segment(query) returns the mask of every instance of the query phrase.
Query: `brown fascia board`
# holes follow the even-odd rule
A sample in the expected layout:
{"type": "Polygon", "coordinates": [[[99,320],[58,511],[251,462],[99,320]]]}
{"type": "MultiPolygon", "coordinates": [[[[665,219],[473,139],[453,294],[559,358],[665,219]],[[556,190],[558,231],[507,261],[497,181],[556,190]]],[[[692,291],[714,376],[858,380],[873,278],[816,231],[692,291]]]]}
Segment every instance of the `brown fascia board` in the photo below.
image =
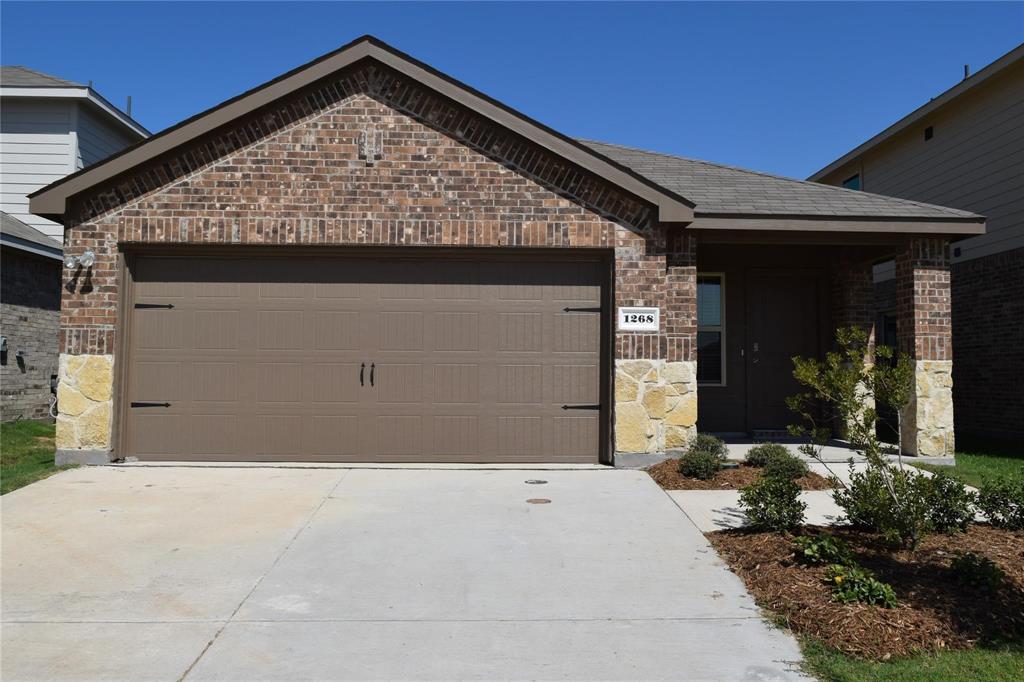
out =
{"type": "Polygon", "coordinates": [[[986,233],[985,220],[982,216],[944,220],[929,218],[899,218],[816,216],[744,215],[717,215],[697,215],[687,229],[706,230],[810,232],[853,233],[884,233],[898,235],[942,236],[955,240],[986,233]]]}
{"type": "Polygon", "coordinates": [[[849,163],[935,111],[979,85],[1024,58],[1024,42],[987,66],[931,100],[876,135],[808,177],[808,181],[816,182],[849,163]]]}
{"type": "Polygon", "coordinates": [[[695,203],[662,187],[627,168],[538,122],[370,36],[364,36],[349,44],[163,131],[101,162],[59,180],[29,195],[31,211],[35,214],[62,222],[68,198],[128,171],[185,143],[364,59],[371,59],[391,68],[513,131],[651,204],[658,208],[658,220],[664,223],[686,223],[692,220],[695,203]]]}

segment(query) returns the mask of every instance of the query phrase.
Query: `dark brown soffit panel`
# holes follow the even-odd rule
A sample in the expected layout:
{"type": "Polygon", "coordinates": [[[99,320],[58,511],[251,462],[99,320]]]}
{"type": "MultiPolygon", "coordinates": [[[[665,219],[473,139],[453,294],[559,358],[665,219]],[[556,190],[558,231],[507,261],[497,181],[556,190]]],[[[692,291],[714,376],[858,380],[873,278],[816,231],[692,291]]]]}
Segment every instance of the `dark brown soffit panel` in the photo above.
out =
{"type": "Polygon", "coordinates": [[[185,143],[364,59],[372,59],[389,67],[513,131],[658,208],[658,220],[664,223],[685,223],[693,219],[693,202],[666,189],[572,139],[520,113],[370,36],[364,36],[341,48],[182,122],[95,165],[68,176],[29,195],[31,212],[60,221],[65,213],[67,199],[170,151],[185,143]]]}

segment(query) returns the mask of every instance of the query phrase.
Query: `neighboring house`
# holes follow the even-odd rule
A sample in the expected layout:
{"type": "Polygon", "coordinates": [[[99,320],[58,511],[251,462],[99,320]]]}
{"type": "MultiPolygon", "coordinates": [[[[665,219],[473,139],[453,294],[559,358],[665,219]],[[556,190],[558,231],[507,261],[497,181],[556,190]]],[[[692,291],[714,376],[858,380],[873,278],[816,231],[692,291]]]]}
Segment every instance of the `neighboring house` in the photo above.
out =
{"type": "Polygon", "coordinates": [[[37,419],[48,417],[51,392],[50,381],[56,379],[57,373],[62,255],[60,243],[0,210],[0,330],[0,421],[18,418],[37,419]]]}
{"type": "Polygon", "coordinates": [[[28,194],[146,137],[148,132],[125,114],[116,109],[89,87],[16,66],[0,67],[0,211],[2,216],[2,284],[0,294],[0,330],[7,349],[0,364],[0,419],[41,418],[48,416],[52,379],[56,379],[57,367],[63,226],[30,213],[28,194]]]}
{"type": "MultiPolygon", "coordinates": [[[[952,343],[954,360],[953,387],[957,434],[964,438],[1024,443],[1024,44],[940,95],[810,177],[812,181],[969,210],[987,217],[987,233],[957,242],[952,247],[952,343]]],[[[893,263],[878,266],[875,277],[879,314],[879,338],[894,342],[897,299],[893,263]]]]}
{"type": "Polygon", "coordinates": [[[698,430],[772,434],[793,421],[783,402],[794,390],[790,357],[823,354],[837,325],[873,325],[871,265],[896,256],[902,309],[899,332],[918,366],[913,403],[903,422],[908,453],[951,455],[948,241],[984,232],[984,219],[972,213],[566,137],[371,37],[364,37],[31,195],[32,212],[65,225],[67,255],[96,258],[63,288],[57,461],[100,462],[118,458],[201,460],[612,462],[621,455],[655,453],[683,445],[698,430]]]}

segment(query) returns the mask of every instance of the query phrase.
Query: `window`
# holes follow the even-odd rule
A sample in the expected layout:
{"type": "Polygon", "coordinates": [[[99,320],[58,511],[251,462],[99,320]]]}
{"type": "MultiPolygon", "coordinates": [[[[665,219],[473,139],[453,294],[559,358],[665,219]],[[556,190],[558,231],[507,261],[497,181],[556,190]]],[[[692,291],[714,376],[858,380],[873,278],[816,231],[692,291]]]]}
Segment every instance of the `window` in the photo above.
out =
{"type": "Polygon", "coordinates": [[[859,173],[850,177],[843,181],[842,187],[849,189],[856,190],[861,190],[861,179],[859,173]]]}
{"type": "Polygon", "coordinates": [[[724,274],[704,274],[697,277],[697,349],[698,353],[697,370],[697,384],[725,386],[725,355],[724,274]]]}
{"type": "Polygon", "coordinates": [[[926,141],[931,140],[934,134],[933,126],[929,126],[924,129],[924,140],[926,141]]]}

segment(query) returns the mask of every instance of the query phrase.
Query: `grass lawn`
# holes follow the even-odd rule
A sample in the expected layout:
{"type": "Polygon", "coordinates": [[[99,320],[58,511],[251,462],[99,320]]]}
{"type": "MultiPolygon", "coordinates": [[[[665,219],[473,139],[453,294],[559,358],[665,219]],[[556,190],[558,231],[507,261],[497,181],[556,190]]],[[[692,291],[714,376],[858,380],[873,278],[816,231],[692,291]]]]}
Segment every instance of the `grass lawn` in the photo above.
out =
{"type": "MultiPolygon", "coordinates": [[[[986,477],[1011,477],[1024,478],[1024,454],[1008,455],[971,453],[956,453],[955,458],[956,463],[954,467],[919,464],[913,465],[933,472],[942,471],[956,477],[966,484],[978,487],[986,477]]],[[[904,462],[909,461],[905,457],[904,462]]]]}
{"type": "Polygon", "coordinates": [[[1024,649],[1019,648],[993,649],[977,649],[969,651],[952,651],[885,662],[876,662],[854,659],[832,650],[813,640],[805,640],[802,645],[808,671],[824,682],[870,682],[874,681],[899,682],[931,682],[939,680],[969,680],[973,682],[1003,682],[1007,680],[1024,679],[1024,649]]]}
{"type": "Polygon", "coordinates": [[[0,424],[0,494],[4,494],[62,470],[54,467],[54,442],[55,428],[52,423],[24,420],[0,424]]]}

